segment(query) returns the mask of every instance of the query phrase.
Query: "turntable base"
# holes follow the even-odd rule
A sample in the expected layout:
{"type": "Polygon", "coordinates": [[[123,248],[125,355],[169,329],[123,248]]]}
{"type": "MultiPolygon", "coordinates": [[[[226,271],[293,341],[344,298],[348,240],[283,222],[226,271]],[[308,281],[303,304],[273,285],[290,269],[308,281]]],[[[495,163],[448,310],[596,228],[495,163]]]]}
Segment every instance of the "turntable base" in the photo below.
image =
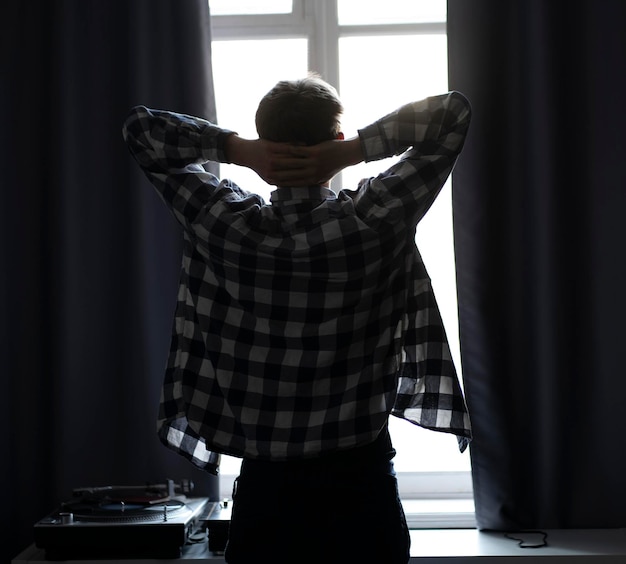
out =
{"type": "Polygon", "coordinates": [[[208,498],[186,498],[170,500],[156,505],[126,504],[122,511],[114,504],[99,503],[94,510],[91,505],[85,507],[81,504],[70,505],[44,518],[35,525],[34,534],[36,546],[44,549],[47,560],[70,560],[95,558],[174,559],[181,556],[183,546],[187,544],[191,535],[196,531],[198,520],[208,503],[208,498]]]}

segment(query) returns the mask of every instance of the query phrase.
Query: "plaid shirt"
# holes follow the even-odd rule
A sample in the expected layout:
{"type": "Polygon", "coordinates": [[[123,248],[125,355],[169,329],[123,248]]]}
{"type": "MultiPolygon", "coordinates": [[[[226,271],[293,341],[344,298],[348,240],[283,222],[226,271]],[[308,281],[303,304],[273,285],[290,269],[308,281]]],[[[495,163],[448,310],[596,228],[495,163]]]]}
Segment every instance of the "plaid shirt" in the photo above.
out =
{"type": "Polygon", "coordinates": [[[197,465],[217,474],[220,452],[246,458],[280,460],[307,457],[369,443],[382,430],[390,413],[432,430],[456,433],[462,452],[471,438],[469,419],[430,282],[415,243],[415,229],[447,179],[462,148],[470,118],[470,105],[460,93],[453,92],[406,105],[358,132],[366,162],[402,154],[397,163],[376,177],[365,180],[356,191],[342,190],[336,194],[324,187],[281,188],[271,193],[271,203],[207,172],[202,165],[209,161],[227,162],[223,145],[230,132],[197,117],[141,107],[134,108],[124,125],[124,136],[132,154],[184,230],[184,255],[169,358],[163,386],[158,425],[159,439],[197,465]]]}

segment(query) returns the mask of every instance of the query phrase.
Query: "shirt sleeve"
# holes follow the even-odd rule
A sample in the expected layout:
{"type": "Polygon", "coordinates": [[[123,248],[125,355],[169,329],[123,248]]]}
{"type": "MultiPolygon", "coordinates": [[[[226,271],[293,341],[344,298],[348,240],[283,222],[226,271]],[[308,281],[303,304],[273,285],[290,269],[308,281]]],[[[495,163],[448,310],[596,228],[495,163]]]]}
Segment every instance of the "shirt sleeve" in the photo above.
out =
{"type": "Polygon", "coordinates": [[[184,224],[192,221],[211,200],[219,197],[218,192],[223,189],[215,176],[205,170],[202,165],[208,161],[227,162],[224,148],[226,138],[234,132],[219,127],[202,118],[161,110],[150,109],[143,106],[137,106],[132,109],[123,125],[123,136],[132,155],[177,219],[184,224]]]}
{"type": "Polygon", "coordinates": [[[465,140],[471,117],[471,108],[467,99],[460,92],[451,92],[405,105],[359,131],[359,135],[365,161],[373,161],[402,154],[398,162],[377,176],[366,180],[361,186],[356,202],[366,214],[373,215],[382,220],[397,221],[403,218],[406,223],[415,226],[427,211],[451,173],[465,140]]]}

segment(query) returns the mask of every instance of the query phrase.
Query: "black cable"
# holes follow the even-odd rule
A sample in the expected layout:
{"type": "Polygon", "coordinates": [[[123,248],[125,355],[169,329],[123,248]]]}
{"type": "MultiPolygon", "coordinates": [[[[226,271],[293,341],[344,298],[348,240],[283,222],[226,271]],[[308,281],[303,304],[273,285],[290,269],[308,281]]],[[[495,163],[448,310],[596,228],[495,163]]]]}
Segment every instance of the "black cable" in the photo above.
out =
{"type": "Polygon", "coordinates": [[[547,537],[548,539],[548,535],[545,531],[531,530],[527,530],[523,531],[519,531],[514,533],[508,533],[508,532],[504,534],[505,538],[516,541],[518,541],[518,546],[521,548],[540,548],[548,546],[547,537]],[[540,542],[534,543],[530,543],[527,539],[514,537],[513,534],[518,535],[539,535],[543,538],[540,542]]]}

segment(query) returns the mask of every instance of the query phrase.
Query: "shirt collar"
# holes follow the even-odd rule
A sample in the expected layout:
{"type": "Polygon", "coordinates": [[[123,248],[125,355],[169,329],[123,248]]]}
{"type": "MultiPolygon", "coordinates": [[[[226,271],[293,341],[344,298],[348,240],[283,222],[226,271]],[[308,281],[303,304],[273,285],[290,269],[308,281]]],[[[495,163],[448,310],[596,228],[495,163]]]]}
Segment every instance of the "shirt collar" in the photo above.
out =
{"type": "Polygon", "coordinates": [[[320,202],[329,199],[335,199],[336,197],[333,191],[326,187],[318,185],[313,186],[301,187],[281,187],[273,191],[270,196],[270,201],[274,204],[285,204],[306,201],[311,201],[320,202]]]}

